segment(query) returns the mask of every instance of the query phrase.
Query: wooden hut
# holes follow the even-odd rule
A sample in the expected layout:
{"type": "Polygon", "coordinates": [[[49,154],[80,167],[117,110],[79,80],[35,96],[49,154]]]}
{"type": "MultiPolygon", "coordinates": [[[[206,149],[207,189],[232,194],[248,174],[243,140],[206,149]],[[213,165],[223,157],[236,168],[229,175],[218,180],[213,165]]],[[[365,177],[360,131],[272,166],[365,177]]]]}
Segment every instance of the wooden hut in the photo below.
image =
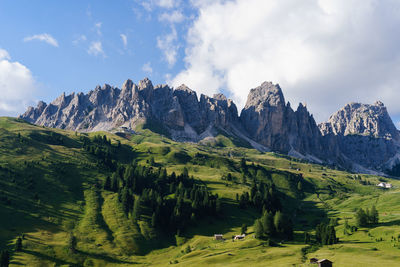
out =
{"type": "Polygon", "coordinates": [[[331,267],[333,266],[333,262],[329,261],[331,260],[326,259],[322,259],[318,261],[318,267],[331,267]]]}

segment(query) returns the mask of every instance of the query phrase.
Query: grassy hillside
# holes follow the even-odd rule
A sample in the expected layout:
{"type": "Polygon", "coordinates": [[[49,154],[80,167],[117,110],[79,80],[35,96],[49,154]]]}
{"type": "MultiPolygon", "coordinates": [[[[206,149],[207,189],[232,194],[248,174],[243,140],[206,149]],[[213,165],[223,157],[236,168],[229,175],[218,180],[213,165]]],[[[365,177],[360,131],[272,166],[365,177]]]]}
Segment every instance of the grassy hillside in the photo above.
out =
{"type": "MultiPolygon", "coordinates": [[[[400,261],[400,182],[393,179],[367,175],[353,174],[271,153],[261,153],[245,146],[237,147],[239,141],[220,136],[202,144],[178,143],[147,129],[141,129],[136,135],[101,133],[83,134],[35,126],[12,118],[0,118],[0,250],[8,249],[11,254],[11,266],[23,265],[32,266],[199,266],[308,266],[308,259],[314,257],[331,259],[335,266],[360,266],[364,264],[375,266],[397,266],[400,261]],[[118,171],[118,166],[127,166],[133,162],[140,166],[151,166],[155,170],[165,167],[169,175],[173,172],[180,174],[186,169],[198,185],[204,186],[221,200],[222,210],[215,216],[204,216],[195,220],[178,237],[174,231],[160,231],[151,225],[151,213],[146,212],[137,220],[123,210],[119,194],[102,188],[105,179],[118,171]],[[253,228],[254,220],[260,217],[260,211],[254,208],[241,209],[235,197],[251,190],[253,178],[275,186],[285,211],[294,223],[294,238],[291,242],[276,239],[272,243],[254,238],[253,228]],[[314,230],[317,223],[337,218],[336,234],[339,239],[339,244],[324,246],[312,246],[304,243],[304,231],[309,232],[314,240],[314,230]],[[358,208],[370,208],[374,204],[379,211],[380,223],[367,228],[362,227],[352,232],[344,229],[345,219],[349,225],[355,226],[354,214],[358,208]],[[244,240],[232,242],[231,235],[240,234],[242,224],[248,225],[247,235],[244,240]],[[387,181],[394,185],[394,189],[384,190],[374,186],[380,181],[387,181]],[[97,145],[95,136],[105,135],[111,144],[97,145]],[[13,251],[16,239],[22,236],[22,251],[13,251]],[[249,167],[245,176],[240,165],[244,157],[249,167]],[[215,241],[212,237],[216,233],[225,235],[226,241],[215,241]],[[76,252],[68,248],[72,235],[76,240],[76,252]]],[[[172,194],[165,199],[177,197],[172,194]]],[[[140,196],[135,194],[135,201],[140,196]]]]}

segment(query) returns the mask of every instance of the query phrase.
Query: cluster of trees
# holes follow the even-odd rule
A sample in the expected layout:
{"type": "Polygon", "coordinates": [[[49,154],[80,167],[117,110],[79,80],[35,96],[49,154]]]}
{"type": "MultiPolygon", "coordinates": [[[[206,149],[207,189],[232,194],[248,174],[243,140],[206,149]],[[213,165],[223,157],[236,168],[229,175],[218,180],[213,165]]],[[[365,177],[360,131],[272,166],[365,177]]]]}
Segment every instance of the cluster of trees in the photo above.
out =
{"type": "MultiPolygon", "coordinates": [[[[113,156],[115,153],[116,147],[112,145],[111,143],[111,139],[107,139],[106,135],[102,136],[98,135],[91,139],[85,136],[81,135],[79,140],[83,142],[82,148],[88,152],[98,158],[98,163],[112,170],[116,169],[117,164],[113,156]]],[[[121,145],[118,142],[117,147],[121,145]]]]}
{"type": "Polygon", "coordinates": [[[239,203],[239,208],[245,209],[250,206],[256,208],[262,215],[266,211],[274,213],[282,210],[282,205],[277,193],[273,184],[270,186],[261,181],[261,182],[257,183],[253,183],[250,192],[245,192],[239,196],[239,194],[236,195],[236,198],[239,203]]]}
{"type": "Polygon", "coordinates": [[[293,240],[293,228],[292,221],[288,217],[284,215],[279,211],[275,212],[276,213],[265,211],[262,217],[256,220],[254,225],[254,229],[255,237],[260,239],[269,238],[284,238],[288,240],[293,240]]]}
{"type": "Polygon", "coordinates": [[[49,136],[48,137],[48,142],[49,140],[52,144],[57,145],[63,145],[64,143],[64,139],[63,135],[55,133],[56,132],[50,132],[49,136]]]}
{"type": "Polygon", "coordinates": [[[316,228],[315,233],[317,243],[324,245],[330,245],[338,243],[339,240],[338,239],[336,236],[336,232],[333,224],[320,223],[316,228]]]}
{"type": "Polygon", "coordinates": [[[371,210],[368,209],[368,207],[365,211],[361,208],[357,210],[355,217],[357,226],[361,227],[365,227],[371,225],[377,224],[379,221],[379,216],[378,211],[377,211],[375,206],[372,206],[371,210]]]}
{"type": "Polygon", "coordinates": [[[119,199],[126,215],[135,221],[150,218],[152,227],[160,230],[182,232],[189,224],[194,222],[199,218],[211,216],[217,216],[222,212],[220,199],[215,195],[209,192],[206,186],[189,176],[188,170],[185,168],[182,174],[176,175],[174,172],[168,175],[166,169],[149,167],[139,165],[132,163],[126,167],[122,166],[118,166],[116,171],[104,181],[103,189],[118,193],[119,199]]]}

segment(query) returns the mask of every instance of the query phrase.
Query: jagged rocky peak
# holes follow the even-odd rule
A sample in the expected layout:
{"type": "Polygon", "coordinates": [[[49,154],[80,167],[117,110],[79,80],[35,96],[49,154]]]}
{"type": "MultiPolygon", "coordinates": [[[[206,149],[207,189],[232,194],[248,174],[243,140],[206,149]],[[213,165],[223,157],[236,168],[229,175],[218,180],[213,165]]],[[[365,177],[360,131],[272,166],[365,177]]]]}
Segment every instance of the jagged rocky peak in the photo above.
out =
{"type": "Polygon", "coordinates": [[[347,135],[357,135],[372,136],[378,138],[382,138],[398,140],[400,141],[400,136],[398,131],[392,121],[384,104],[380,101],[376,101],[374,104],[350,103],[346,105],[341,109],[330,116],[328,122],[320,124],[320,130],[325,135],[330,134],[346,136],[347,135]]]}
{"type": "Polygon", "coordinates": [[[186,85],[184,84],[182,84],[175,89],[177,91],[181,91],[186,92],[190,94],[197,93],[191,89],[186,85]]]}
{"type": "Polygon", "coordinates": [[[123,91],[131,90],[132,89],[134,84],[132,80],[131,79],[127,79],[123,84],[121,90],[122,88],[122,92],[123,91]]]}
{"type": "Polygon", "coordinates": [[[281,89],[279,84],[274,84],[271,82],[264,82],[259,86],[255,88],[250,90],[245,107],[245,109],[252,107],[256,107],[256,109],[262,109],[262,107],[267,106],[276,107],[281,106],[285,106],[285,100],[281,89]]]}
{"type": "Polygon", "coordinates": [[[149,89],[153,89],[153,85],[151,81],[146,77],[147,78],[145,78],[139,82],[139,89],[142,90],[149,89]]]}
{"type": "Polygon", "coordinates": [[[227,99],[225,95],[221,93],[216,93],[218,94],[214,94],[213,97],[215,99],[223,101],[227,101],[227,99]]]}

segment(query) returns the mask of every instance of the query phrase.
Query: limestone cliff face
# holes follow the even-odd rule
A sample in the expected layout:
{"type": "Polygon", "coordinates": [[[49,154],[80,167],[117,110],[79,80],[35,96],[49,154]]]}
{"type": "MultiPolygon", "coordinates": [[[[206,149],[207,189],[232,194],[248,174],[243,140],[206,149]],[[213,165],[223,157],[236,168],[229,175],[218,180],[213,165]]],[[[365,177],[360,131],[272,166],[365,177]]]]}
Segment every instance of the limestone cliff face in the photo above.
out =
{"type": "Polygon", "coordinates": [[[146,78],[137,84],[129,80],[124,82],[121,89],[109,85],[99,86],[86,94],[80,93],[68,95],[63,94],[49,104],[40,101],[35,109],[31,107],[19,117],[32,123],[45,126],[86,132],[103,130],[107,131],[134,130],[139,124],[148,123],[163,129],[175,140],[197,142],[207,138],[212,138],[222,132],[244,140],[261,151],[270,150],[318,162],[325,162],[356,170],[366,170],[385,171],[400,163],[400,135],[382,102],[377,102],[372,105],[353,103],[347,105],[331,116],[327,122],[317,125],[313,117],[304,105],[300,104],[295,111],[286,101],[279,85],[264,81],[259,87],[250,90],[246,104],[240,115],[234,102],[220,93],[211,97],[204,95],[197,96],[196,92],[184,85],[174,89],[166,85],[154,85],[146,78]]]}
{"type": "Polygon", "coordinates": [[[241,113],[240,119],[244,129],[252,139],[274,150],[291,154],[296,155],[302,154],[304,156],[308,155],[316,157],[326,158],[335,152],[322,149],[322,137],[317,125],[312,115],[309,114],[306,107],[300,104],[295,112],[291,107],[290,103],[286,104],[282,91],[280,87],[269,82],[265,82],[260,86],[251,90],[244,108],[241,113]]]}
{"type": "Polygon", "coordinates": [[[350,103],[332,115],[327,122],[320,125],[321,131],[324,135],[331,133],[343,136],[355,134],[357,135],[370,136],[377,138],[382,138],[400,140],[400,136],[388,113],[386,108],[382,102],[378,101],[372,105],[357,103],[350,103]]]}
{"type": "Polygon", "coordinates": [[[394,159],[397,159],[400,152],[399,147],[400,136],[388,113],[386,108],[382,102],[378,101],[373,104],[350,103],[332,115],[328,121],[319,125],[321,132],[324,136],[335,136],[338,141],[339,149],[347,159],[352,162],[368,168],[383,171],[389,169],[396,163],[394,159]]]}

